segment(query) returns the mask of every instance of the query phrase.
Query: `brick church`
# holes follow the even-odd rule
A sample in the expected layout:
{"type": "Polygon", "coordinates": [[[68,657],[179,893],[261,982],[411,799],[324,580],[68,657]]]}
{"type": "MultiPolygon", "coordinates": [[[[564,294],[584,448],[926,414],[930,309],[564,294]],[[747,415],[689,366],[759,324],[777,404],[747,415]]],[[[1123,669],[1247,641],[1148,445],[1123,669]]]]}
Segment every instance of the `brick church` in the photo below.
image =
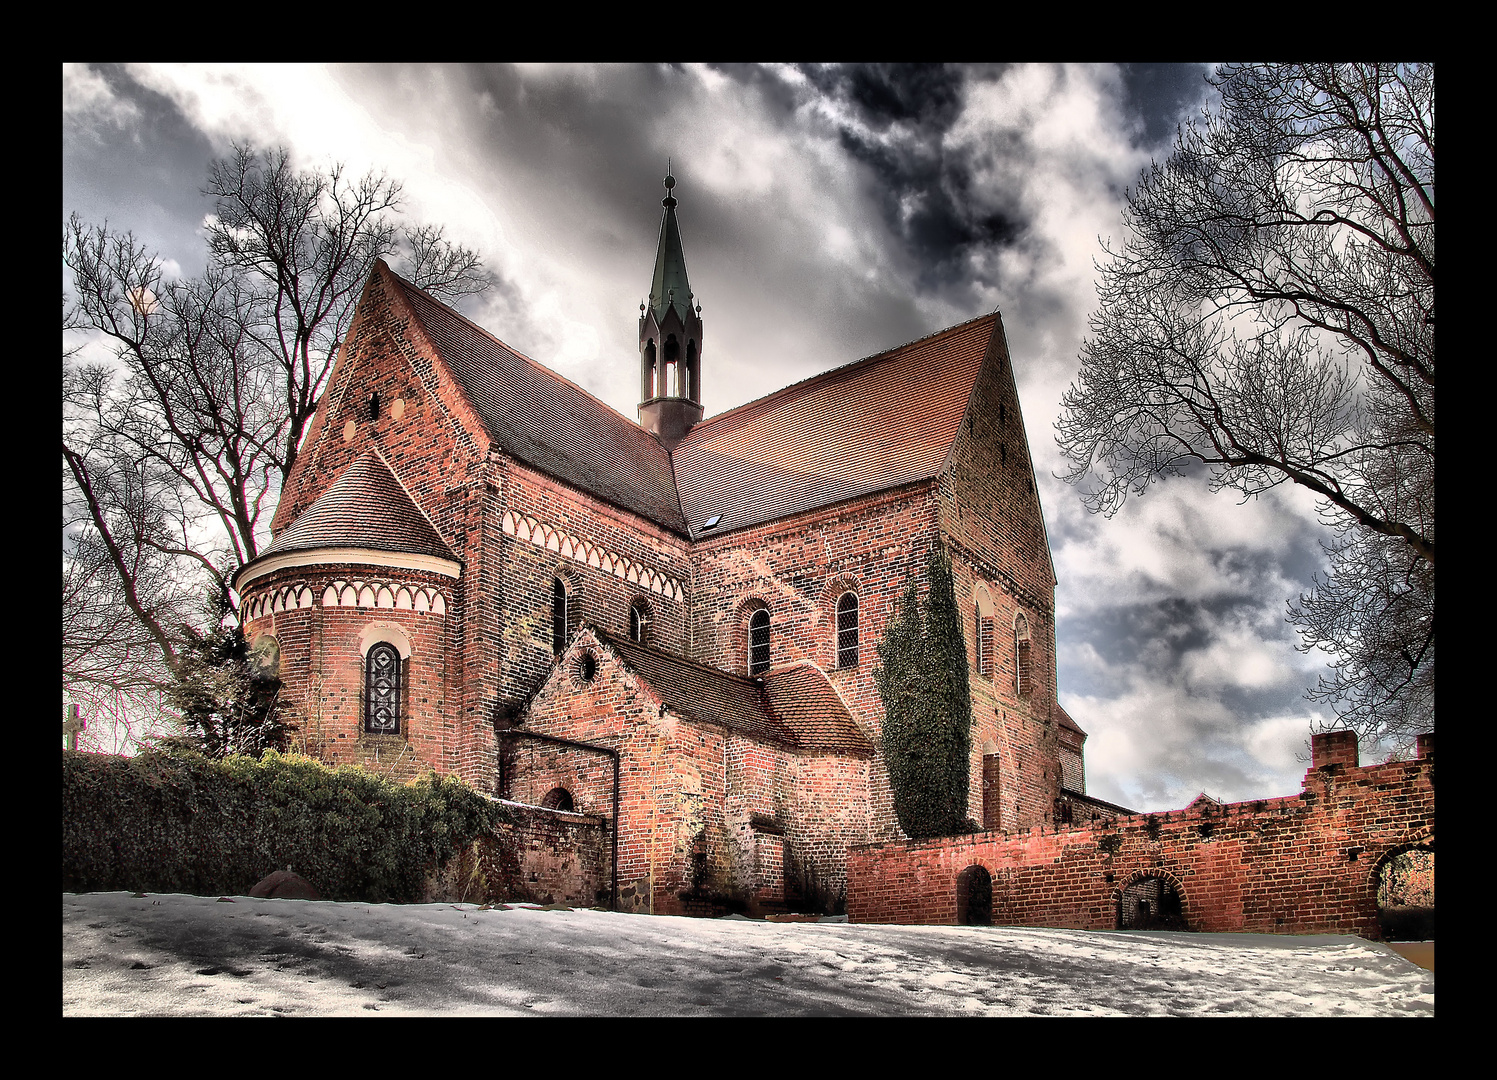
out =
{"type": "Polygon", "coordinates": [[[845,890],[849,846],[902,838],[879,748],[883,708],[873,680],[878,644],[904,590],[939,545],[949,554],[966,619],[972,695],[969,812],[981,829],[1011,831],[1109,807],[1084,797],[1082,733],[1056,702],[1054,574],[1001,319],[996,312],[831,370],[707,419],[700,398],[711,371],[668,178],[654,272],[639,320],[640,396],[636,423],[377,263],[272,522],[273,542],[236,576],[246,634],[278,667],[308,746],[330,764],[363,763],[405,777],[434,767],[499,798],[600,820],[611,836],[618,907],[660,913],[699,910],[703,900],[768,907],[845,890]]]}

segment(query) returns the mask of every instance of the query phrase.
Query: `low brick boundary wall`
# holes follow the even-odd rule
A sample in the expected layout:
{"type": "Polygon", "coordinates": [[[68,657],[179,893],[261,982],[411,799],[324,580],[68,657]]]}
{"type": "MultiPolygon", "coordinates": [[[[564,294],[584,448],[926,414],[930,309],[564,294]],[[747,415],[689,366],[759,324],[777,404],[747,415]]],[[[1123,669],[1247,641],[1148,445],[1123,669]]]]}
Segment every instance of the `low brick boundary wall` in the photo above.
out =
{"type": "Polygon", "coordinates": [[[958,924],[958,878],[969,866],[983,866],[991,877],[993,924],[1101,930],[1118,929],[1123,889],[1143,878],[1160,877],[1178,892],[1186,927],[1207,932],[1350,933],[1380,940],[1376,895],[1382,861],[1412,847],[1434,848],[1433,735],[1420,737],[1417,760],[1359,768],[1354,734],[1334,732],[1312,738],[1313,761],[1300,796],[1227,804],[1199,802],[1186,811],[1122,817],[1077,828],[1037,828],[1014,834],[991,832],[927,841],[908,841],[853,847],[849,857],[848,915],[851,922],[958,924]]]}
{"type": "Polygon", "coordinates": [[[505,802],[514,820],[460,853],[427,882],[426,901],[485,902],[522,901],[542,903],[561,903],[579,907],[610,906],[612,886],[612,847],[605,818],[505,802]]]}

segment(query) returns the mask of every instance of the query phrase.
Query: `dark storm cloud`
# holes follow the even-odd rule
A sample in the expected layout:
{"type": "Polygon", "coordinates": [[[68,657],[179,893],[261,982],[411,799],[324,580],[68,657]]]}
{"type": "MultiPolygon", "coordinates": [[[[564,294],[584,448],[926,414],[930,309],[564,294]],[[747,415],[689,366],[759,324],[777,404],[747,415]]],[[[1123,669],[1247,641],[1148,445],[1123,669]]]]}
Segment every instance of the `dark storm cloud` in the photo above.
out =
{"type": "Polygon", "coordinates": [[[97,79],[112,94],[113,102],[65,111],[63,129],[63,214],[77,212],[85,222],[130,231],[164,258],[175,259],[188,275],[201,270],[205,254],[197,229],[211,205],[201,192],[215,149],[209,139],[185,117],[173,101],[139,83],[120,65],[87,65],[82,79],[97,79]]]}
{"type": "Polygon", "coordinates": [[[962,116],[967,72],[950,66],[918,64],[871,64],[839,66],[803,66],[799,69],[819,92],[845,106],[849,119],[838,127],[842,149],[867,169],[867,195],[878,207],[888,230],[901,239],[918,270],[917,287],[927,290],[997,284],[973,279],[971,251],[1017,244],[1031,223],[1016,204],[994,205],[993,192],[977,192],[973,180],[975,165],[969,149],[951,150],[943,138],[962,116]]]}
{"type": "Polygon", "coordinates": [[[1127,63],[1118,65],[1125,92],[1123,103],[1126,114],[1138,124],[1133,143],[1146,149],[1167,146],[1173,138],[1177,127],[1183,120],[1198,114],[1200,105],[1206,100],[1209,89],[1204,78],[1210,68],[1200,64],[1162,64],[1127,63]]]}

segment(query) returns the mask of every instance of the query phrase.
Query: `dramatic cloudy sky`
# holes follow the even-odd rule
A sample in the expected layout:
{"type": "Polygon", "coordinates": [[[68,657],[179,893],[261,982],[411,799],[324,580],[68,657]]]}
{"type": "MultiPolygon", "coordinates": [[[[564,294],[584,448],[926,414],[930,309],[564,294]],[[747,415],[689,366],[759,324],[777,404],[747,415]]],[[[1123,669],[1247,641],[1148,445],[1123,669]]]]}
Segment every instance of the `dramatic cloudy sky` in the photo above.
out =
{"type": "Polygon", "coordinates": [[[1314,707],[1302,697],[1325,658],[1298,654],[1284,612],[1322,563],[1312,500],[1289,489],[1244,505],[1190,477],[1158,486],[1109,520],[1090,516],[1063,482],[1052,427],[1094,304],[1099,237],[1120,237],[1123,191],[1208,99],[1203,66],[781,67],[115,67],[72,65],[63,69],[63,213],[133,231],[160,252],[171,274],[202,270],[203,185],[210,161],[237,141],[286,146],[299,164],[385,171],[404,182],[407,212],[483,253],[498,286],[463,306],[475,321],[632,417],[637,395],[636,319],[653,264],[666,159],[671,157],[691,283],[702,305],[706,336],[703,397],[709,416],[808,376],[996,309],[1004,316],[1056,566],[1060,700],[1087,732],[1088,792],[1139,810],[1179,808],[1201,791],[1229,800],[1297,793],[1314,707]]]}

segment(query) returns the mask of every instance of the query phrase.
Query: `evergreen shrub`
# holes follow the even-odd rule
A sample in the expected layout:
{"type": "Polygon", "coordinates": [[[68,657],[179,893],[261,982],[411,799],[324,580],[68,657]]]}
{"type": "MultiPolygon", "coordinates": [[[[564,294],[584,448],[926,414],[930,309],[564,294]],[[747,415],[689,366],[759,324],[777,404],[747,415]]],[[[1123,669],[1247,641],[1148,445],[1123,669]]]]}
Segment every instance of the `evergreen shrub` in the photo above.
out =
{"type": "Polygon", "coordinates": [[[933,550],[925,572],[925,596],[922,604],[918,576],[914,574],[878,649],[880,663],[873,674],[885,711],[881,747],[892,786],[895,812],[905,833],[915,839],[953,835],[966,831],[971,733],[971,702],[967,660],[949,556],[940,548],[933,550]]]}
{"type": "Polygon", "coordinates": [[[242,896],[268,873],[290,866],[328,900],[407,903],[421,901],[426,874],[509,818],[508,813],[456,779],[430,774],[408,785],[396,784],[353,767],[329,768],[312,759],[268,750],[259,760],[237,755],[215,760],[193,753],[153,751],[131,758],[63,751],[63,892],[134,891],[242,896]]]}

